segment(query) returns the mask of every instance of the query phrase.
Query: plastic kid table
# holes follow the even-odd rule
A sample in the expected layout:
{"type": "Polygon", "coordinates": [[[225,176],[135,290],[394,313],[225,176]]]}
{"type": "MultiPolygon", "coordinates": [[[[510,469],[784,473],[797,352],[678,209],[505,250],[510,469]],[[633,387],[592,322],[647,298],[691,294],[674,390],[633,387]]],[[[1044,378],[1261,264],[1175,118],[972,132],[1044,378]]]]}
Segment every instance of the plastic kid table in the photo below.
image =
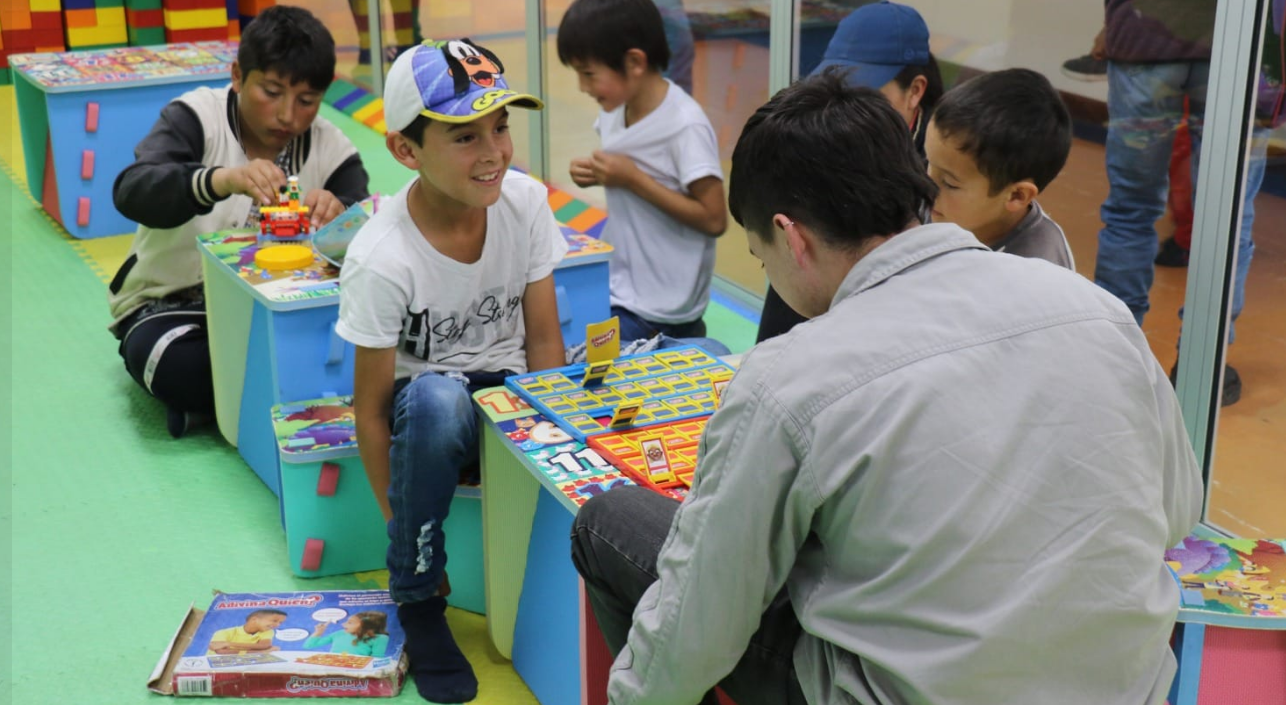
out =
{"type": "Polygon", "coordinates": [[[237,43],[216,41],[114,49],[14,55],[8,58],[13,72],[28,186],[31,196],[74,237],[85,239],[132,232],[136,226],[113,207],[112,189],[116,176],[134,160],[133,148],[148,133],[165,105],[182,93],[202,85],[214,87],[228,84],[230,63],[235,57],[237,43]]]}

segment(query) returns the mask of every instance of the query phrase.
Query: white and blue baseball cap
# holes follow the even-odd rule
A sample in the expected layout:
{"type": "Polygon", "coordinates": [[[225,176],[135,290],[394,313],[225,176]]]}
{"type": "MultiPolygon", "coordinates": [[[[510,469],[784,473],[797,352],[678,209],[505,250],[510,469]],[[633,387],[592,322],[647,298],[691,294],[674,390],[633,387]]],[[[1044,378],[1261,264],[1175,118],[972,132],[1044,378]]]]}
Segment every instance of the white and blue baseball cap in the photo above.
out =
{"type": "Polygon", "coordinates": [[[447,123],[467,123],[508,105],[532,109],[543,109],[543,102],[534,96],[511,90],[503,76],[503,65],[495,54],[466,39],[442,41],[429,40],[405,51],[397,57],[386,78],[384,97],[384,113],[386,128],[391,132],[404,130],[419,115],[447,123]]]}

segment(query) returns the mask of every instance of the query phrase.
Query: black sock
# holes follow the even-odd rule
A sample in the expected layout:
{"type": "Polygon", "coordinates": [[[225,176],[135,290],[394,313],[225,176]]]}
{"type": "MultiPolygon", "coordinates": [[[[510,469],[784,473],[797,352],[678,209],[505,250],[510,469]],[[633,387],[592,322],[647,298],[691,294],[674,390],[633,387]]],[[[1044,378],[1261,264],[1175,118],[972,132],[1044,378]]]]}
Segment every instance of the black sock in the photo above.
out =
{"type": "Polygon", "coordinates": [[[469,702],[476,697],[478,684],[472,668],[456,644],[445,618],[446,601],[444,597],[436,596],[423,601],[398,605],[398,616],[406,636],[405,649],[410,661],[410,670],[420,695],[430,702],[448,704],[469,702]]]}

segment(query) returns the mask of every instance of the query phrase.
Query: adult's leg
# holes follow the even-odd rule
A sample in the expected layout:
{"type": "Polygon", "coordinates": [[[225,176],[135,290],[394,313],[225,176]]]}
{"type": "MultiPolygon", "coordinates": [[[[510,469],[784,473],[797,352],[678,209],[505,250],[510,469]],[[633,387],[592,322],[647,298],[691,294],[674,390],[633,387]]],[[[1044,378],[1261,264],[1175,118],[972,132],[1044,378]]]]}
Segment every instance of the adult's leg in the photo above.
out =
{"type": "Polygon", "coordinates": [[[794,326],[807,320],[804,316],[800,315],[787,305],[773,287],[769,286],[766,294],[757,336],[756,342],[761,342],[785,333],[791,330],[794,326]]]}
{"type": "Polygon", "coordinates": [[[123,335],[119,351],[132,378],[145,390],[164,404],[167,410],[167,424],[172,435],[179,438],[186,431],[190,417],[213,415],[214,399],[211,364],[204,306],[195,304],[188,307],[151,315],[134,323],[123,335]]]}
{"type": "MultiPolygon", "coordinates": [[[[572,529],[572,558],[586,585],[587,596],[608,646],[615,656],[624,647],[632,624],[634,609],[645,591],[657,579],[656,560],[668,533],[679,504],[646,488],[630,487],[610,491],[590,500],[579,510],[572,529]]],[[[793,667],[793,649],[802,631],[783,590],[765,613],[761,625],[735,669],[718,684],[740,705],[804,703],[793,667]]],[[[709,694],[703,702],[716,702],[709,694]]]]}
{"type": "Polygon", "coordinates": [[[1190,64],[1136,64],[1109,62],[1109,125],[1106,146],[1106,165],[1110,190],[1100,212],[1105,227],[1100,231],[1095,274],[1096,283],[1122,300],[1130,309],[1140,326],[1149,306],[1149,295],[1158,245],[1155,222],[1164,212],[1168,188],[1168,167],[1176,128],[1183,115],[1184,84],[1189,76],[1190,64]]]}
{"type": "Polygon", "coordinates": [[[465,382],[426,372],[396,391],[392,419],[389,498],[393,516],[388,525],[390,543],[387,555],[390,594],[398,604],[399,619],[407,636],[405,645],[418,692],[429,701],[445,703],[466,702],[476,697],[477,682],[471,667],[455,643],[445,619],[445,598],[439,591],[447,559],[442,527],[447,517],[462,468],[478,461],[478,427],[465,382]]]}

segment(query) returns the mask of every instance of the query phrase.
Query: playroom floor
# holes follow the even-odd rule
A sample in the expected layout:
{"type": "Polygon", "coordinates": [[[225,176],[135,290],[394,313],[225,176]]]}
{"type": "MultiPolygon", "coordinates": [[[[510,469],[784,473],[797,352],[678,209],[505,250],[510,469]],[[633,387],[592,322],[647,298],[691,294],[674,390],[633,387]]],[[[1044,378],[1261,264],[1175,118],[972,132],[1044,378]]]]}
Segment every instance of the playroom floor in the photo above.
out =
{"type": "MultiPolygon", "coordinates": [[[[190,604],[207,607],[212,592],[375,588],[387,585],[384,571],[318,579],[300,579],[289,573],[276,499],[211,427],[176,442],[167,435],[160,407],[128,380],[109,332],[104,286],[129,247],[129,236],[74,242],[30,198],[25,187],[12,87],[0,87],[0,167],[0,222],[13,224],[2,238],[12,269],[12,370],[0,370],[0,384],[12,383],[12,462],[4,485],[12,487],[11,503],[0,509],[12,533],[12,565],[12,593],[0,593],[0,612],[0,632],[12,634],[12,648],[0,651],[0,703],[90,705],[159,702],[144,685],[190,604]]],[[[519,705],[536,702],[511,667],[489,644],[483,617],[451,609],[449,619],[480,679],[480,705],[519,705]]],[[[381,137],[327,107],[325,115],[348,132],[367,160],[375,188],[387,193],[401,186],[410,174],[387,158],[381,137]]],[[[716,305],[709,318],[711,331],[742,351],[753,341],[754,324],[716,305]]],[[[396,702],[423,702],[409,685],[396,702]]]]}

